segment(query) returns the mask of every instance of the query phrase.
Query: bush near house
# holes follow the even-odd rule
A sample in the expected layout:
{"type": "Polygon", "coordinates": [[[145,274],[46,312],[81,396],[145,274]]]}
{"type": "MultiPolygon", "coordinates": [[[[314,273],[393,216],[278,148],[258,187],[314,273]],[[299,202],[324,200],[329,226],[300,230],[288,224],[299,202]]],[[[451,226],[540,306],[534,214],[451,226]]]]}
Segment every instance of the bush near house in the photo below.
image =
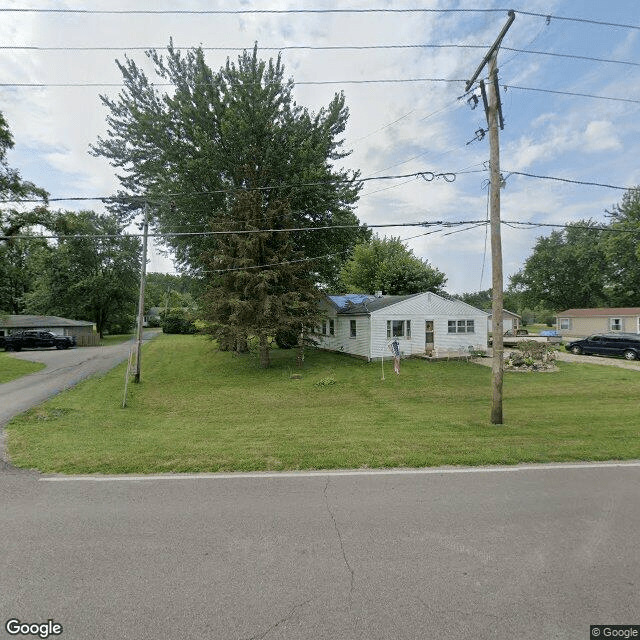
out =
{"type": "Polygon", "coordinates": [[[171,334],[196,334],[198,331],[190,312],[181,308],[173,308],[161,313],[160,318],[160,325],[164,333],[171,334]]]}

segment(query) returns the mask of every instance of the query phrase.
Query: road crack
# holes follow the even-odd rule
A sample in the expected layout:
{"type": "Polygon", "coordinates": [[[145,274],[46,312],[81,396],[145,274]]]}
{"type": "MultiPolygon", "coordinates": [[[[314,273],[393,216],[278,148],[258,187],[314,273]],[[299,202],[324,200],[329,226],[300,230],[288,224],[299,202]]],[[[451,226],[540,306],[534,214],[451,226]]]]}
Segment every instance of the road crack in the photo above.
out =
{"type": "Polygon", "coordinates": [[[350,575],[350,581],[349,600],[351,606],[355,583],[355,573],[348,560],[345,549],[341,533],[334,515],[329,505],[327,493],[329,482],[329,478],[327,478],[323,493],[326,508],[331,518],[338,538],[343,559],[350,575]]]}
{"type": "Polygon", "coordinates": [[[304,601],[293,606],[289,613],[285,616],[280,619],[273,624],[265,631],[261,634],[252,636],[246,640],[263,640],[273,631],[278,627],[283,624],[289,621],[296,613],[299,609],[311,602],[314,598],[311,598],[304,601]]]}

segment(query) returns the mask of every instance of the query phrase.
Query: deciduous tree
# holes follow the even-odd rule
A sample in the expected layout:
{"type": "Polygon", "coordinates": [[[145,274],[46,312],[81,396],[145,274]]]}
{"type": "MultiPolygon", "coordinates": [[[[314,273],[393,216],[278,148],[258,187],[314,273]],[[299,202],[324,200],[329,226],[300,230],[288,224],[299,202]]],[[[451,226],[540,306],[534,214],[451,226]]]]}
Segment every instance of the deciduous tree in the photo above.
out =
{"type": "Polygon", "coordinates": [[[523,269],[511,277],[510,289],[521,294],[524,304],[534,308],[540,306],[558,311],[570,308],[583,308],[603,306],[607,301],[606,285],[607,281],[607,260],[600,240],[602,232],[593,228],[596,224],[591,220],[570,223],[565,229],[553,232],[548,236],[539,238],[530,257],[526,260],[523,269]]]}
{"type": "Polygon", "coordinates": [[[342,268],[340,275],[342,287],[348,292],[366,292],[373,293],[377,291],[391,295],[404,295],[430,291],[442,294],[446,278],[445,274],[429,264],[427,260],[419,258],[397,238],[382,238],[375,236],[369,242],[358,244],[355,248],[351,257],[342,268]]]}
{"type": "Polygon", "coordinates": [[[140,271],[140,243],[138,238],[121,236],[122,226],[114,215],[100,215],[91,211],[58,213],[56,225],[65,232],[57,243],[39,256],[39,277],[35,282],[34,290],[25,296],[25,304],[27,312],[54,315],[93,321],[101,337],[107,330],[124,330],[134,322],[140,271]],[[75,235],[89,236],[94,235],[99,237],[71,237],[75,235]]]}

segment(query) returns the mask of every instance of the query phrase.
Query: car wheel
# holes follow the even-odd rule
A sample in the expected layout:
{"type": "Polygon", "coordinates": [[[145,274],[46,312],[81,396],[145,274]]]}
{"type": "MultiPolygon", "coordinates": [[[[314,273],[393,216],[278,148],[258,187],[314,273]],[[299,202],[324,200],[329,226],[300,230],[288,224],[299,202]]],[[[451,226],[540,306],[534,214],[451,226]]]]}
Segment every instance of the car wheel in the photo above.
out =
{"type": "Polygon", "coordinates": [[[628,350],[624,352],[624,355],[625,359],[630,360],[635,360],[638,358],[637,353],[631,350],[628,350]]]}
{"type": "Polygon", "coordinates": [[[573,346],[571,349],[571,352],[576,355],[580,355],[582,354],[582,350],[581,347],[577,346],[573,346]]]}

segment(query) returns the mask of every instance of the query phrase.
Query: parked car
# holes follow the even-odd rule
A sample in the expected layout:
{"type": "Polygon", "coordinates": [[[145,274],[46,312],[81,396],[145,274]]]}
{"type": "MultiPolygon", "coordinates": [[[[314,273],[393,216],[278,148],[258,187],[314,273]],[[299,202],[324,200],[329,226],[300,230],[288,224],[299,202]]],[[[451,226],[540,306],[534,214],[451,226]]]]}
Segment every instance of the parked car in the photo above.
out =
{"type": "Polygon", "coordinates": [[[629,334],[618,333],[614,334],[601,334],[593,335],[587,338],[573,341],[566,344],[566,349],[575,354],[611,356],[622,356],[629,360],[636,360],[640,359],[640,335],[636,334],[629,334]]]}
{"type": "Polygon", "coordinates": [[[33,330],[16,332],[4,338],[4,345],[5,351],[20,351],[24,348],[41,348],[54,347],[58,349],[67,349],[76,345],[76,339],[72,336],[66,336],[54,334],[48,331],[33,330]]]}

